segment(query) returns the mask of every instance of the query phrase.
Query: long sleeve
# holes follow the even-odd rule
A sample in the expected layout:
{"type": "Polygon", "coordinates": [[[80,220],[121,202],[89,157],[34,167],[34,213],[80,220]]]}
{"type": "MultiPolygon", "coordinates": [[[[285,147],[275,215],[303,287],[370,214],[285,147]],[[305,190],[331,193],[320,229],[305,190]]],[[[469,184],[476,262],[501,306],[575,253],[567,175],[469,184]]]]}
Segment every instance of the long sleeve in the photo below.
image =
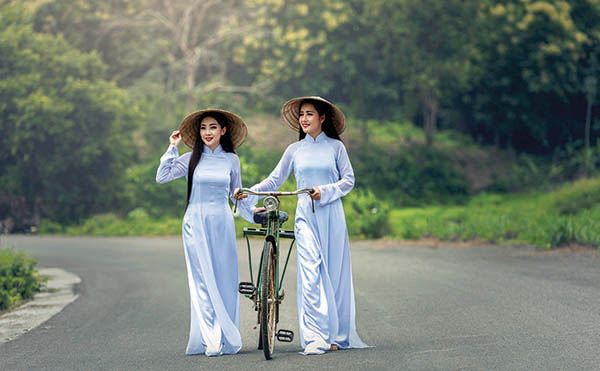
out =
{"type": "Polygon", "coordinates": [[[326,205],[348,194],[354,188],[354,173],[344,145],[340,142],[336,150],[336,166],[340,175],[340,180],[334,183],[318,186],[321,192],[320,205],[326,205]]]}
{"type": "MultiPolygon", "coordinates": [[[[231,156],[232,168],[232,172],[230,176],[230,181],[229,192],[231,200],[235,205],[236,201],[233,195],[236,188],[241,188],[241,169],[239,159],[236,155],[231,156]]],[[[250,223],[254,223],[253,217],[254,213],[253,206],[248,198],[237,201],[237,207],[241,216],[250,223]]]]}
{"type": "Polygon", "coordinates": [[[287,148],[279,162],[275,168],[268,177],[261,182],[251,187],[252,191],[263,192],[269,192],[278,190],[288,178],[291,172],[293,165],[293,159],[294,145],[292,144],[287,148]]]}
{"type": "Polygon", "coordinates": [[[180,156],[179,156],[177,147],[173,145],[170,145],[166,152],[161,156],[159,165],[156,176],[156,182],[161,184],[183,177],[187,177],[189,161],[191,156],[191,151],[180,156]]]}

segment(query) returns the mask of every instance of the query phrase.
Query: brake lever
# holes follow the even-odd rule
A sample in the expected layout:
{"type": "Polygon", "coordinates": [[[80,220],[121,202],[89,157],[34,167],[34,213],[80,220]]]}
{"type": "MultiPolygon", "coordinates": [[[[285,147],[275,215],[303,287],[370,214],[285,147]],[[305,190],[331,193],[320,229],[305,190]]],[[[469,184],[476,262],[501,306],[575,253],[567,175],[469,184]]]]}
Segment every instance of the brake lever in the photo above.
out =
{"type": "MultiPolygon", "coordinates": [[[[314,200],[313,198],[309,196],[311,198],[312,206],[312,212],[315,213],[314,200]]],[[[310,195],[314,194],[314,189],[311,189],[309,192],[310,195]]]]}

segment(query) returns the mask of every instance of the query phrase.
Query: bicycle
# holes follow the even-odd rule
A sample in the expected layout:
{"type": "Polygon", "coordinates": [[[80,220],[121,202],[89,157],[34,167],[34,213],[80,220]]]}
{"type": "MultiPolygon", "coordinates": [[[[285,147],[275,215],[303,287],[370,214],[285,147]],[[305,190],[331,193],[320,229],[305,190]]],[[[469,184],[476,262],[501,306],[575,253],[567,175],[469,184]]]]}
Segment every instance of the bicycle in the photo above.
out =
{"type": "MultiPolygon", "coordinates": [[[[249,262],[250,282],[240,282],[238,291],[254,302],[254,309],[257,313],[257,325],[260,325],[258,349],[262,349],[266,360],[272,359],[275,339],[284,342],[293,342],[294,333],[290,330],[280,329],[275,333],[279,319],[279,307],[285,295],[284,290],[280,292],[295,239],[294,231],[281,229],[282,225],[288,220],[288,214],[279,210],[279,196],[288,196],[313,193],[312,189],[303,189],[292,192],[255,192],[249,189],[241,188],[238,194],[248,194],[260,196],[266,196],[262,202],[267,211],[259,212],[254,215],[254,220],[257,224],[261,224],[261,228],[243,228],[243,234],[247,243],[249,262]],[[255,286],[254,284],[249,236],[264,236],[265,240],[255,286]],[[279,255],[280,238],[292,239],[280,279],[279,277],[279,255]]],[[[311,197],[312,203],[312,210],[314,214],[314,201],[311,197]]],[[[237,200],[233,209],[237,211],[237,200]]]]}

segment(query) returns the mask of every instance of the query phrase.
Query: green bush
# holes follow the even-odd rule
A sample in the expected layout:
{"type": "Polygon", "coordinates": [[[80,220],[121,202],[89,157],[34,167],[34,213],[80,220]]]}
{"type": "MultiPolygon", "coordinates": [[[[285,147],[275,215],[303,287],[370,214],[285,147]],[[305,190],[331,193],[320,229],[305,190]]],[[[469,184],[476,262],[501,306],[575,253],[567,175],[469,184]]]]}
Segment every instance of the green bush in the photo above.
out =
{"type": "Polygon", "coordinates": [[[18,305],[21,300],[30,298],[42,289],[45,279],[41,278],[35,268],[37,264],[36,260],[29,257],[22,252],[17,252],[12,249],[4,248],[0,248],[0,311],[4,310],[8,310],[18,305]]]}
{"type": "Polygon", "coordinates": [[[343,202],[348,230],[351,237],[364,238],[379,238],[389,234],[389,215],[390,207],[388,203],[377,198],[372,192],[368,191],[354,190],[343,198],[343,202]]]}
{"type": "Polygon", "coordinates": [[[493,181],[491,185],[485,189],[489,192],[493,192],[504,193],[521,191],[532,188],[539,189],[543,186],[547,186],[550,180],[549,175],[551,171],[550,165],[541,158],[537,158],[531,155],[524,154],[520,154],[510,166],[508,170],[500,173],[494,172],[492,174],[493,181]]]}
{"type": "Polygon", "coordinates": [[[38,232],[44,234],[55,234],[64,232],[64,227],[60,224],[51,220],[47,219],[42,219],[39,224],[38,228],[38,232]]]}
{"type": "Polygon", "coordinates": [[[434,149],[429,149],[422,145],[413,145],[409,147],[377,146],[371,146],[368,151],[357,151],[351,153],[352,161],[356,176],[357,188],[372,190],[380,199],[384,199],[396,206],[413,206],[429,204],[443,204],[460,202],[464,201],[469,193],[469,186],[464,176],[454,169],[448,156],[441,151],[434,149]]]}
{"type": "MultiPolygon", "coordinates": [[[[143,208],[147,213],[153,217],[158,218],[167,216],[172,217],[182,217],[186,205],[187,189],[186,179],[183,178],[163,184],[156,183],[156,174],[159,164],[159,155],[143,164],[133,166],[127,169],[126,176],[126,184],[124,185],[123,204],[123,211],[129,211],[135,208],[143,208]]],[[[164,145],[164,150],[168,147],[164,145]]]]}
{"type": "Polygon", "coordinates": [[[141,208],[137,208],[130,212],[126,218],[120,218],[116,215],[111,213],[96,215],[88,219],[82,225],[69,226],[65,228],[65,233],[70,235],[120,236],[155,235],[176,235],[181,233],[181,218],[169,217],[164,217],[157,219],[151,218],[145,209],[141,208]]]}
{"type": "Polygon", "coordinates": [[[554,203],[555,206],[561,214],[572,215],[584,210],[589,209],[600,203],[600,179],[596,178],[597,179],[584,179],[579,181],[568,187],[563,188],[555,194],[554,203]]]}

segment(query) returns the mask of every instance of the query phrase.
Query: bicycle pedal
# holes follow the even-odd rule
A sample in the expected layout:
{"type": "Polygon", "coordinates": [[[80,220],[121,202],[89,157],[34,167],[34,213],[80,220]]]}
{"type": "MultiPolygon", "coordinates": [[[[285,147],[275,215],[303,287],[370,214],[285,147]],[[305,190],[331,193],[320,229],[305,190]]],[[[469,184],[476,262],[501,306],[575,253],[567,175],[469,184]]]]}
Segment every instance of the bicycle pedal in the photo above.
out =
{"type": "Polygon", "coordinates": [[[239,293],[247,295],[253,295],[256,290],[255,286],[250,282],[240,282],[238,288],[239,293]]]}
{"type": "Polygon", "coordinates": [[[285,342],[292,342],[294,337],[294,335],[293,331],[281,329],[277,332],[276,336],[278,341],[285,342]]]}

